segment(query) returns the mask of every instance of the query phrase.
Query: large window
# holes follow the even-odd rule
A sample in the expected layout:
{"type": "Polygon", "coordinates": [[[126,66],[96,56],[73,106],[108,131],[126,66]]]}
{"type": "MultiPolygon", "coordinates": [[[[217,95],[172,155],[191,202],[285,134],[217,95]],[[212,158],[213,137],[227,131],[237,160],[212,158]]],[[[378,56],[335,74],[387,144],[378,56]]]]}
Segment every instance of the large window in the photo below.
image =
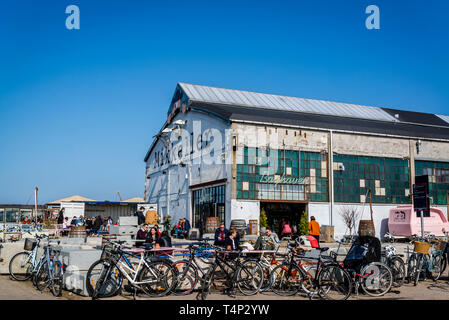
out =
{"type": "Polygon", "coordinates": [[[193,225],[195,228],[199,228],[203,234],[205,229],[206,223],[206,219],[209,217],[219,217],[222,222],[226,223],[225,218],[225,185],[221,185],[219,186],[207,187],[200,189],[194,190],[192,191],[193,197],[193,225]]]}
{"type": "Polygon", "coordinates": [[[388,203],[401,204],[410,203],[410,190],[409,167],[408,160],[391,158],[372,157],[349,155],[334,155],[334,193],[336,202],[344,202],[357,203],[369,200],[365,198],[369,187],[372,192],[372,201],[376,203],[388,203]]]}
{"type": "Polygon", "coordinates": [[[443,162],[421,161],[417,160],[415,163],[415,175],[429,175],[429,195],[431,198],[431,204],[447,204],[446,194],[449,189],[449,163],[443,162]]]}
{"type": "Polygon", "coordinates": [[[253,148],[245,147],[243,151],[243,163],[237,163],[237,198],[240,199],[302,201],[328,201],[327,174],[327,154],[289,150],[276,150],[253,148]]]}

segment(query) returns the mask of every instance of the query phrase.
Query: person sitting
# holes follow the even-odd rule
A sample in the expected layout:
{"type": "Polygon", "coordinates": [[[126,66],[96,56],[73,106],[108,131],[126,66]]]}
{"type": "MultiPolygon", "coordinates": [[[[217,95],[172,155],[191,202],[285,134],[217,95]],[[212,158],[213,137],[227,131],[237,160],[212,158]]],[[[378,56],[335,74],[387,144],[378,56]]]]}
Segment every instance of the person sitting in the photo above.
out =
{"type": "Polygon", "coordinates": [[[163,231],[161,234],[161,236],[158,242],[161,247],[171,247],[172,245],[171,239],[169,235],[168,231],[163,231]]]}
{"type": "Polygon", "coordinates": [[[181,233],[182,235],[183,219],[179,219],[174,232],[176,238],[180,238],[181,233]]]}
{"type": "Polygon", "coordinates": [[[76,223],[77,226],[83,226],[85,225],[85,221],[83,216],[79,216],[79,217],[76,223]]]}
{"type": "Polygon", "coordinates": [[[93,222],[92,218],[88,217],[86,220],[86,229],[90,232],[92,231],[93,223],[93,222]]]}
{"type": "Polygon", "coordinates": [[[237,229],[235,228],[231,228],[229,232],[229,236],[225,239],[225,243],[224,243],[226,250],[231,251],[233,251],[238,250],[238,251],[242,250],[237,239],[237,229]]]}
{"type": "Polygon", "coordinates": [[[98,233],[102,225],[102,220],[100,215],[98,215],[93,223],[92,229],[92,233],[98,233]]]}
{"type": "Polygon", "coordinates": [[[136,247],[143,247],[146,245],[144,244],[148,242],[148,224],[143,224],[141,228],[138,231],[136,235],[136,240],[140,240],[141,241],[136,241],[136,247]]]}
{"type": "Polygon", "coordinates": [[[150,231],[147,236],[147,243],[148,243],[154,246],[157,244],[160,238],[159,237],[157,231],[155,227],[152,227],[150,230],[150,231]]]}
{"type": "Polygon", "coordinates": [[[214,239],[214,245],[219,246],[223,246],[225,245],[225,241],[229,236],[229,230],[225,228],[225,227],[224,223],[221,223],[219,227],[219,228],[216,229],[214,239]]]}
{"type": "Polygon", "coordinates": [[[272,231],[273,230],[269,227],[267,227],[266,230],[266,235],[272,240],[274,244],[278,244],[280,241],[278,235],[272,231]]]}
{"type": "Polygon", "coordinates": [[[155,227],[159,238],[161,237],[161,232],[159,231],[159,227],[157,224],[153,226],[155,227]]]}
{"type": "Polygon", "coordinates": [[[77,222],[77,218],[75,215],[72,219],[70,224],[72,225],[70,226],[76,226],[77,222]]]}
{"type": "Polygon", "coordinates": [[[22,219],[22,224],[30,224],[31,222],[31,220],[27,217],[29,216],[25,216],[23,220],[22,219]]]}

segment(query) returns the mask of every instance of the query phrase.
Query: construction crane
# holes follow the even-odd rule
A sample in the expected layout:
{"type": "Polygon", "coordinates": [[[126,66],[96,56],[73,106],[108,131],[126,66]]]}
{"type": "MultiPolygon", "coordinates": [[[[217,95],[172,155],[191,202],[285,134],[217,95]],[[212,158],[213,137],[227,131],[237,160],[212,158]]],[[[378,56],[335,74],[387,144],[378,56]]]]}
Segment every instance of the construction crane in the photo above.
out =
{"type": "Polygon", "coordinates": [[[119,191],[116,192],[120,200],[121,203],[123,201],[119,191]]]}

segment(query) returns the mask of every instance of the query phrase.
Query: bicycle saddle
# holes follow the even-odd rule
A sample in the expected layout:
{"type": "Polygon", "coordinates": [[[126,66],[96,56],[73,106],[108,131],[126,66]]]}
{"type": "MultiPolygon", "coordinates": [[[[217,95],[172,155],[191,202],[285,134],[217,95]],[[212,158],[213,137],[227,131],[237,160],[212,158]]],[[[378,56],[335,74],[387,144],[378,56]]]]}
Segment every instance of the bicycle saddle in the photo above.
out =
{"type": "Polygon", "coordinates": [[[321,251],[322,252],[324,252],[328,250],[330,248],[328,247],[318,247],[320,248],[315,248],[321,251]]]}

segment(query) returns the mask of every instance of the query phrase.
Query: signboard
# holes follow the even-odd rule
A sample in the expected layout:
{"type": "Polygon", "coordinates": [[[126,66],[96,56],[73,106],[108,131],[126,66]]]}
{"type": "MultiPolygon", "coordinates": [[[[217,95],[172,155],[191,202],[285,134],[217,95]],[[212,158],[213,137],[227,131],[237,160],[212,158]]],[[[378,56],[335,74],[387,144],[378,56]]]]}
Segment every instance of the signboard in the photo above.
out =
{"type": "Polygon", "coordinates": [[[70,220],[75,216],[77,217],[81,216],[85,216],[85,203],[69,202],[61,202],[60,209],[65,208],[64,217],[68,217],[70,222],[70,220]]]}
{"type": "Polygon", "coordinates": [[[262,175],[259,182],[263,183],[282,184],[297,184],[301,185],[304,184],[308,184],[308,177],[295,177],[283,175],[275,176],[266,175],[262,175]]]}
{"type": "Polygon", "coordinates": [[[424,175],[420,176],[415,176],[415,183],[413,186],[413,201],[414,209],[417,213],[418,218],[420,215],[420,211],[424,212],[423,213],[424,217],[430,217],[430,208],[428,194],[428,175],[424,175]]]}

